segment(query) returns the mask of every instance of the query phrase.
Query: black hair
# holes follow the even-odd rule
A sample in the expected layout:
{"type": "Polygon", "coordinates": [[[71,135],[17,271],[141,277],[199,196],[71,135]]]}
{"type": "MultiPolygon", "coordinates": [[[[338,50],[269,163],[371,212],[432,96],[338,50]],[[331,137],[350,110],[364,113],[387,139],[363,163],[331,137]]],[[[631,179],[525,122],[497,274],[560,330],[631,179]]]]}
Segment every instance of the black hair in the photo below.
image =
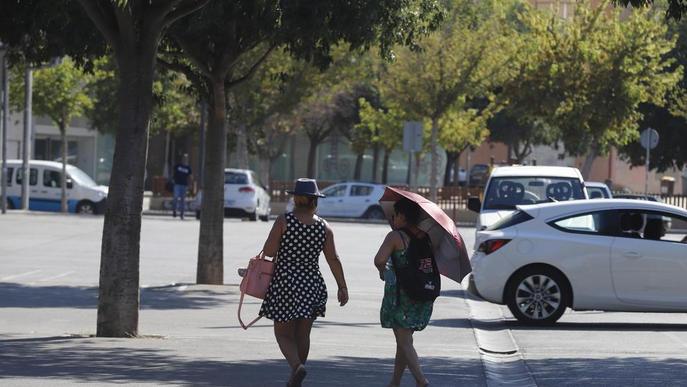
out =
{"type": "Polygon", "coordinates": [[[418,204],[406,198],[402,198],[394,203],[394,210],[398,213],[403,214],[407,222],[411,224],[416,225],[419,223],[420,219],[421,210],[418,204]]]}

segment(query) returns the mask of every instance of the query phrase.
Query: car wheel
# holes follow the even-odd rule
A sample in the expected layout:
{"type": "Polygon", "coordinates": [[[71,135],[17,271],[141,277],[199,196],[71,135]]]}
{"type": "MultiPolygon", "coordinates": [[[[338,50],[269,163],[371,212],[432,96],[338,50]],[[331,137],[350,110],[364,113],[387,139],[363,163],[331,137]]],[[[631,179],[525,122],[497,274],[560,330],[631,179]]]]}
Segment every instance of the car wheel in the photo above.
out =
{"type": "Polygon", "coordinates": [[[385,219],[385,215],[381,207],[376,206],[368,209],[364,215],[365,219],[385,219]]]}
{"type": "Polygon", "coordinates": [[[195,218],[198,220],[200,220],[201,214],[200,210],[196,210],[195,213],[195,218]]]}
{"type": "Polygon", "coordinates": [[[505,293],[505,300],[510,311],[520,322],[532,325],[546,325],[555,323],[563,314],[568,306],[572,293],[567,279],[557,271],[549,267],[538,266],[529,268],[519,272],[509,280],[505,293]]]}
{"type": "Polygon", "coordinates": [[[78,204],[76,208],[76,213],[81,214],[95,214],[95,206],[92,202],[88,201],[83,201],[79,203],[78,204]]]}
{"type": "Polygon", "coordinates": [[[258,219],[258,217],[257,210],[252,213],[250,213],[248,217],[250,221],[257,221],[258,219]]]}

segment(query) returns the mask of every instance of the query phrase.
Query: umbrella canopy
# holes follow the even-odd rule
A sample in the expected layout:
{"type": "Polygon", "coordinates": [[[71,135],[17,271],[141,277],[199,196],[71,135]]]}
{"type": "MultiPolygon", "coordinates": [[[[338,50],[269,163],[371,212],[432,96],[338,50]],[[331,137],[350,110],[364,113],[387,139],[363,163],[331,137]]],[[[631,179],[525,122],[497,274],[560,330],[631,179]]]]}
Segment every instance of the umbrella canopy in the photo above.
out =
{"type": "Polygon", "coordinates": [[[436,204],[418,194],[387,186],[384,193],[379,202],[386,216],[389,221],[394,213],[393,204],[402,198],[406,198],[418,204],[423,211],[418,227],[429,235],[433,247],[435,259],[440,273],[445,276],[459,283],[472,270],[464,242],[457,229],[453,220],[436,204]]]}

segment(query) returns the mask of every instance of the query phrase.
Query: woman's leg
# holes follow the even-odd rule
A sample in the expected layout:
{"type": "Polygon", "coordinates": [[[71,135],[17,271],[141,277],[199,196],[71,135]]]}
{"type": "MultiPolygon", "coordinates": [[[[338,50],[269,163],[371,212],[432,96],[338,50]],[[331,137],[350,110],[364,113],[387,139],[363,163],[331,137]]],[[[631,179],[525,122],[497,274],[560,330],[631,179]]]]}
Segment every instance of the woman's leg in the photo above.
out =
{"type": "Polygon", "coordinates": [[[305,364],[307,360],[309,352],[310,344],[310,335],[314,319],[297,319],[296,322],[296,340],[298,351],[298,356],[301,364],[305,364]]]}
{"type": "Polygon", "coordinates": [[[405,358],[407,366],[410,370],[414,377],[418,386],[423,386],[428,384],[428,381],[424,375],[419,364],[419,360],[413,344],[413,330],[404,328],[394,328],[394,333],[396,338],[397,348],[400,348],[405,358]]]}
{"type": "Polygon", "coordinates": [[[397,343],[396,350],[394,369],[392,379],[389,385],[391,387],[400,386],[402,376],[407,366],[407,362],[405,356],[401,347],[397,343]]]}
{"type": "Polygon", "coordinates": [[[276,340],[283,355],[289,364],[292,370],[295,370],[301,363],[298,354],[298,349],[296,339],[296,321],[278,322],[275,321],[274,325],[274,329],[276,340]]]}

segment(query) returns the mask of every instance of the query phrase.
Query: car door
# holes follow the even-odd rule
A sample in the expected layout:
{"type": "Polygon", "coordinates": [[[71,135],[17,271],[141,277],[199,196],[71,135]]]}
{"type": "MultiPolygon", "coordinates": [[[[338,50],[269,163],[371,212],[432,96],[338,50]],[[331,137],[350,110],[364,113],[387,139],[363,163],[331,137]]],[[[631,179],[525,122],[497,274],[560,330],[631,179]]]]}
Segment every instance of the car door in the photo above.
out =
{"type": "Polygon", "coordinates": [[[374,190],[374,186],[368,184],[352,183],[349,194],[344,200],[342,210],[350,217],[359,217],[363,216],[369,207],[375,204],[371,195],[374,190]]]}
{"type": "MultiPolygon", "coordinates": [[[[40,184],[39,191],[45,195],[45,202],[44,204],[47,210],[52,211],[61,211],[61,171],[47,167],[42,168],[42,181],[40,184]]],[[[67,197],[69,197],[69,189],[67,189],[67,197]]]]}
{"type": "Polygon", "coordinates": [[[340,183],[327,188],[321,192],[327,197],[318,199],[318,215],[323,216],[335,216],[333,217],[345,216],[343,211],[344,199],[348,196],[349,188],[349,184],[344,183],[340,183]]]}
{"type": "Polygon", "coordinates": [[[686,224],[687,220],[667,213],[661,213],[646,211],[626,210],[620,215],[627,217],[629,213],[642,220],[632,229],[624,228],[613,244],[611,251],[611,263],[614,287],[618,298],[625,303],[644,306],[687,307],[687,244],[679,242],[681,235],[673,234],[669,228],[673,225],[686,224]],[[650,231],[654,225],[662,230],[655,232],[650,231]]]}
{"type": "MultiPolygon", "coordinates": [[[[36,167],[30,167],[29,176],[29,210],[44,211],[49,210],[48,206],[46,206],[46,193],[41,191],[41,187],[38,186],[39,169],[36,167]]],[[[23,170],[20,166],[17,170],[15,182],[19,188],[19,192],[21,192],[21,186],[23,179],[23,170]]]]}

